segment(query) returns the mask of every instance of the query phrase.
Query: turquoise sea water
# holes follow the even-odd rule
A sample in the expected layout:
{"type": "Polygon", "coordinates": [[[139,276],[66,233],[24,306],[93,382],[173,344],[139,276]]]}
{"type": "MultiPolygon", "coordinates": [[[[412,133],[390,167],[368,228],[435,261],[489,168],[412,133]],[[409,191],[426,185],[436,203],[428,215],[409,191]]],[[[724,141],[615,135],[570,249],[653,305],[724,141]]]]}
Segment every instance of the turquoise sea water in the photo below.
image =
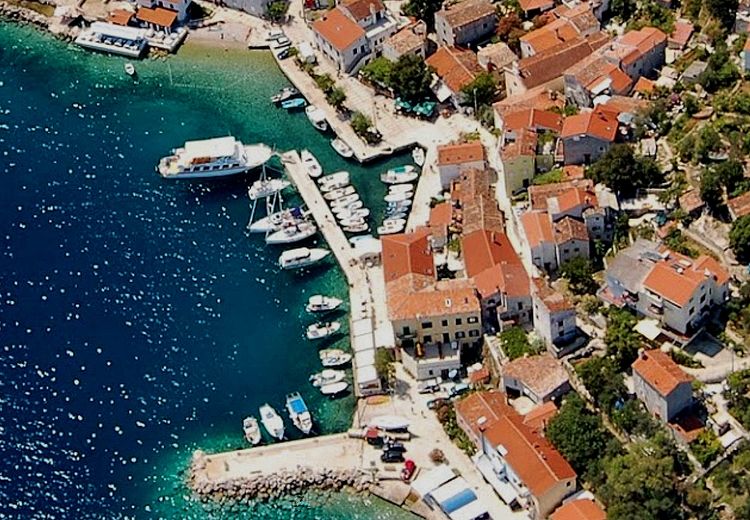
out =
{"type": "MultiPolygon", "coordinates": [[[[299,389],[315,414],[320,432],[339,431],[349,426],[354,399],[324,400],[306,381],[319,367],[316,348],[304,339],[304,300],[318,291],[345,297],[346,287],[336,264],[299,273],[280,272],[275,264],[279,252],[245,231],[249,210],[245,191],[252,177],[237,177],[210,182],[171,182],[160,179],[153,170],[158,158],[189,139],[231,134],[248,143],[262,141],[281,150],[309,147],[327,170],[350,169],[368,206],[382,212],[379,171],[406,161],[404,156],[365,168],[341,160],[302,114],[288,114],[269,105],[268,97],[287,83],[268,53],[218,50],[188,45],[170,60],[137,62],[138,82],[124,75],[122,59],[89,53],[31,29],[0,22],[0,441],[0,518],[406,518],[406,514],[381,502],[342,494],[312,495],[254,507],[204,505],[194,500],[182,483],[191,452],[197,448],[209,451],[242,447],[241,418],[267,400],[281,411],[285,393],[299,389]]],[[[345,336],[332,345],[347,347],[345,336]]]]}

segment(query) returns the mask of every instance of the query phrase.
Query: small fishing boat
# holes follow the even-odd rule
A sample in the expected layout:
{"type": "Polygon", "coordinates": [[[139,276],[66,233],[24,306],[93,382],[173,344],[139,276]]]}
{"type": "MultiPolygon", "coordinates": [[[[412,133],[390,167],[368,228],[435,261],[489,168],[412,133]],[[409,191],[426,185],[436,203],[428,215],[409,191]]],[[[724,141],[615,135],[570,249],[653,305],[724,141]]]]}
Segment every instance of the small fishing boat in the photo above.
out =
{"type": "Polygon", "coordinates": [[[425,150],[420,147],[415,147],[412,151],[412,156],[414,163],[420,167],[424,166],[425,158],[425,150]]]}
{"type": "Polygon", "coordinates": [[[312,340],[323,339],[336,333],[341,329],[341,324],[337,321],[333,321],[333,322],[317,323],[310,325],[306,330],[306,335],[307,339],[312,340]]]}
{"type": "Polygon", "coordinates": [[[340,208],[345,207],[353,203],[360,201],[360,196],[355,193],[354,194],[348,195],[332,201],[330,203],[331,208],[340,208]]]}
{"type": "Polygon", "coordinates": [[[248,230],[252,233],[266,233],[276,231],[280,229],[287,223],[291,223],[296,224],[309,214],[309,211],[304,211],[298,207],[295,207],[279,211],[271,214],[249,225],[248,230]]]}
{"type": "Polygon", "coordinates": [[[399,211],[397,212],[386,212],[386,220],[391,220],[404,219],[408,216],[406,211],[399,211]]]}
{"type": "Polygon", "coordinates": [[[351,233],[360,233],[367,232],[369,229],[368,223],[363,222],[362,223],[353,225],[343,226],[342,228],[344,232],[351,233]]]}
{"type": "Polygon", "coordinates": [[[326,200],[331,201],[350,195],[354,194],[356,191],[353,186],[347,186],[347,187],[336,189],[326,193],[323,196],[326,200]]]}
{"type": "Polygon", "coordinates": [[[243,431],[246,439],[250,444],[255,445],[259,444],[261,440],[261,434],[258,422],[256,418],[250,416],[243,419],[243,431]]]}
{"type": "Polygon", "coordinates": [[[276,193],[285,189],[290,186],[290,182],[282,179],[275,178],[273,179],[264,179],[255,181],[248,190],[248,195],[251,200],[255,200],[268,197],[276,193]]]}
{"type": "Polygon", "coordinates": [[[306,106],[307,102],[304,98],[299,97],[299,98],[288,99],[288,100],[281,102],[281,108],[289,111],[296,110],[300,109],[306,106]]]}
{"type": "Polygon", "coordinates": [[[399,430],[406,430],[409,426],[410,423],[408,419],[400,416],[388,415],[383,415],[374,417],[369,421],[368,426],[388,431],[399,430]]]}
{"type": "Polygon", "coordinates": [[[310,297],[306,305],[306,311],[311,313],[332,311],[338,308],[343,303],[342,300],[337,298],[317,294],[310,297]]]}
{"type": "Polygon", "coordinates": [[[414,166],[408,165],[391,169],[381,175],[381,182],[388,184],[392,184],[407,183],[416,180],[419,174],[414,166]]]}
{"type": "Polygon", "coordinates": [[[403,193],[390,193],[383,198],[387,202],[400,202],[411,199],[415,193],[412,192],[407,192],[403,193]]]}
{"type": "Polygon", "coordinates": [[[387,209],[403,209],[408,208],[412,205],[412,201],[410,200],[403,200],[405,201],[391,202],[387,204],[387,209]]]}
{"type": "Polygon", "coordinates": [[[279,264],[282,269],[292,269],[299,268],[315,264],[327,257],[330,253],[330,251],[322,248],[307,248],[303,247],[284,251],[279,258],[279,264]]]}
{"type": "Polygon", "coordinates": [[[346,375],[345,370],[325,369],[318,373],[311,375],[309,379],[313,386],[318,387],[343,381],[346,375]]]}
{"type": "Polygon", "coordinates": [[[370,235],[362,235],[364,236],[351,237],[349,240],[350,244],[356,248],[357,244],[367,242],[373,240],[377,240],[374,236],[370,235]]]}
{"type": "Polygon", "coordinates": [[[378,235],[385,235],[399,233],[403,231],[405,227],[406,223],[405,219],[385,219],[382,225],[378,227],[377,231],[378,235]]]}
{"type": "Polygon", "coordinates": [[[332,212],[336,215],[343,213],[352,211],[363,208],[363,203],[360,199],[356,201],[351,203],[344,206],[332,206],[332,212]]]}
{"type": "Polygon", "coordinates": [[[352,355],[339,349],[325,349],[320,351],[319,356],[324,367],[333,367],[345,365],[351,361],[352,355]]]}
{"type": "Polygon", "coordinates": [[[299,430],[304,434],[309,434],[312,429],[313,424],[312,417],[305,402],[298,391],[286,395],[286,408],[292,422],[298,430],[299,430]]]}
{"type": "Polygon", "coordinates": [[[312,178],[317,178],[321,176],[323,172],[322,168],[319,162],[315,156],[307,149],[303,149],[300,154],[302,162],[306,169],[308,174],[312,178]]]}
{"type": "Polygon", "coordinates": [[[414,186],[411,184],[397,184],[389,186],[388,191],[390,193],[402,193],[414,191],[414,186]]]}
{"type": "Polygon", "coordinates": [[[290,56],[291,52],[291,47],[285,47],[281,49],[276,53],[276,57],[280,60],[284,60],[288,58],[290,56]]]}
{"type": "Polygon", "coordinates": [[[133,77],[136,75],[136,70],[133,64],[129,62],[124,64],[124,69],[125,71],[128,76],[133,77]]]}
{"type": "Polygon", "coordinates": [[[267,32],[266,36],[266,40],[269,41],[274,41],[280,38],[285,36],[285,34],[283,30],[279,29],[272,29],[267,32]]]}
{"type": "Polygon", "coordinates": [[[340,221],[344,219],[360,218],[362,219],[367,218],[370,214],[370,210],[366,208],[351,210],[340,211],[337,215],[336,213],[336,218],[340,221]]]}
{"type": "Polygon", "coordinates": [[[365,219],[359,218],[349,218],[347,219],[342,219],[339,221],[340,223],[343,227],[360,226],[366,223],[365,219]]]}
{"type": "Polygon", "coordinates": [[[325,112],[320,108],[313,105],[308,105],[305,110],[307,116],[312,125],[319,131],[324,132],[328,129],[328,123],[326,119],[325,112]]]}
{"type": "Polygon", "coordinates": [[[282,89],[278,93],[271,97],[271,101],[275,104],[279,104],[300,94],[298,90],[293,87],[289,86],[282,89]]]}
{"type": "Polygon", "coordinates": [[[341,156],[345,158],[352,158],[354,155],[354,151],[349,145],[339,138],[336,138],[331,141],[331,145],[337,153],[341,156]]]}
{"type": "Polygon", "coordinates": [[[334,189],[346,186],[350,183],[350,175],[348,171],[338,171],[338,172],[321,177],[318,181],[321,191],[330,191],[334,189]]]}
{"type": "Polygon", "coordinates": [[[284,438],[284,427],[283,420],[275,409],[270,404],[266,403],[260,407],[259,411],[262,425],[271,436],[276,439],[281,440],[284,438]]]}
{"type": "Polygon", "coordinates": [[[333,397],[344,392],[348,389],[349,384],[344,381],[339,381],[341,382],[329,383],[321,386],[320,389],[321,393],[328,396],[333,397]]]}
{"type": "Polygon", "coordinates": [[[312,223],[308,221],[302,221],[297,223],[292,223],[289,225],[284,226],[279,230],[268,235],[265,240],[267,244],[286,244],[301,241],[314,235],[317,231],[317,227],[312,223]]]}

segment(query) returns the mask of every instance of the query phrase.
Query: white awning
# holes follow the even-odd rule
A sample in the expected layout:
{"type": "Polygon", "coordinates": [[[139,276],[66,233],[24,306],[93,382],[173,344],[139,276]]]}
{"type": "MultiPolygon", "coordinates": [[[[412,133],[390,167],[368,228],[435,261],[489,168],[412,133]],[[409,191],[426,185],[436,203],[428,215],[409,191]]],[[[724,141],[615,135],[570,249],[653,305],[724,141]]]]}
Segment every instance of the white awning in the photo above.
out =
{"type": "Polygon", "coordinates": [[[369,334],[372,334],[373,330],[372,321],[370,318],[363,318],[358,320],[353,321],[351,327],[351,332],[353,336],[357,336],[369,334]]]}
{"type": "Polygon", "coordinates": [[[478,500],[471,502],[465,506],[449,514],[449,517],[453,520],[474,520],[478,518],[484,518],[488,513],[488,509],[478,500]]]}
{"type": "Polygon", "coordinates": [[[635,329],[636,331],[648,339],[652,341],[656,339],[662,332],[658,320],[647,318],[641,320],[636,324],[635,329]]]}
{"type": "Polygon", "coordinates": [[[96,33],[112,37],[135,41],[143,39],[146,31],[145,30],[132,27],[128,27],[104,22],[95,22],[91,25],[91,29],[96,33]]]}
{"type": "Polygon", "coordinates": [[[354,359],[357,367],[363,366],[374,365],[375,363],[375,353],[374,349],[354,353],[355,354],[354,359]]]}
{"type": "Polygon", "coordinates": [[[450,467],[446,465],[441,465],[431,470],[420,472],[418,478],[411,482],[411,487],[419,496],[423,498],[431,492],[447,482],[456,478],[456,475],[450,467]]]}
{"type": "Polygon", "coordinates": [[[374,365],[359,366],[358,364],[356,374],[356,384],[359,386],[365,386],[374,382],[380,381],[375,368],[374,365]]]}
{"type": "Polygon", "coordinates": [[[352,350],[356,353],[372,350],[374,351],[374,343],[373,338],[371,334],[364,335],[354,336],[352,342],[351,341],[352,350]]]}
{"type": "Polygon", "coordinates": [[[450,99],[453,93],[444,83],[440,82],[438,86],[434,91],[434,93],[439,102],[444,102],[449,99],[450,99]]]}

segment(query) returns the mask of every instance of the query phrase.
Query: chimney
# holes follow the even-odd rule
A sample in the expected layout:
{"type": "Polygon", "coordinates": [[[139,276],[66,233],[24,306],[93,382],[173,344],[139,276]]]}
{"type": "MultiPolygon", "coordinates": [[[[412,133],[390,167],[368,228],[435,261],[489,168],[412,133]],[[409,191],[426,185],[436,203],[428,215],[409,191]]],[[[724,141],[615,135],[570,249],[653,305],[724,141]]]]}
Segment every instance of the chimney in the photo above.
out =
{"type": "Polygon", "coordinates": [[[485,431],[486,428],[487,418],[483,416],[481,416],[481,417],[477,419],[477,424],[478,428],[481,432],[485,431]]]}

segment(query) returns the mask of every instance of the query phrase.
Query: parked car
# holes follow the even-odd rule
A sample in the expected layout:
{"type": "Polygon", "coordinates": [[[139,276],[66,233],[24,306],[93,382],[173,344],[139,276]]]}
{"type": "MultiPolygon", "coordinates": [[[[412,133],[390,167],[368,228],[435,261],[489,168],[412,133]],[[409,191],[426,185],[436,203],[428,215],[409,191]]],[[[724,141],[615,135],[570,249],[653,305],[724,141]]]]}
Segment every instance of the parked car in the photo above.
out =
{"type": "Polygon", "coordinates": [[[428,409],[433,410],[449,402],[449,400],[445,398],[435,398],[428,401],[427,400],[427,405],[428,409]]]}
{"type": "Polygon", "coordinates": [[[405,461],[404,469],[402,469],[401,476],[402,481],[406,482],[410,481],[416,470],[416,465],[413,460],[409,459],[405,461]]]}
{"type": "Polygon", "coordinates": [[[457,383],[449,389],[449,398],[454,398],[458,397],[462,395],[470,390],[470,386],[465,383],[457,383]]]}
{"type": "Polygon", "coordinates": [[[417,388],[418,393],[422,394],[427,393],[432,393],[436,392],[440,390],[440,380],[437,378],[432,378],[418,383],[417,388]]]}
{"type": "Polygon", "coordinates": [[[390,441],[383,446],[383,451],[397,451],[402,452],[402,453],[407,451],[406,448],[403,443],[400,442],[390,441]]]}
{"type": "Polygon", "coordinates": [[[402,451],[385,451],[381,456],[381,461],[387,463],[400,462],[404,462],[404,457],[402,451]]]}

